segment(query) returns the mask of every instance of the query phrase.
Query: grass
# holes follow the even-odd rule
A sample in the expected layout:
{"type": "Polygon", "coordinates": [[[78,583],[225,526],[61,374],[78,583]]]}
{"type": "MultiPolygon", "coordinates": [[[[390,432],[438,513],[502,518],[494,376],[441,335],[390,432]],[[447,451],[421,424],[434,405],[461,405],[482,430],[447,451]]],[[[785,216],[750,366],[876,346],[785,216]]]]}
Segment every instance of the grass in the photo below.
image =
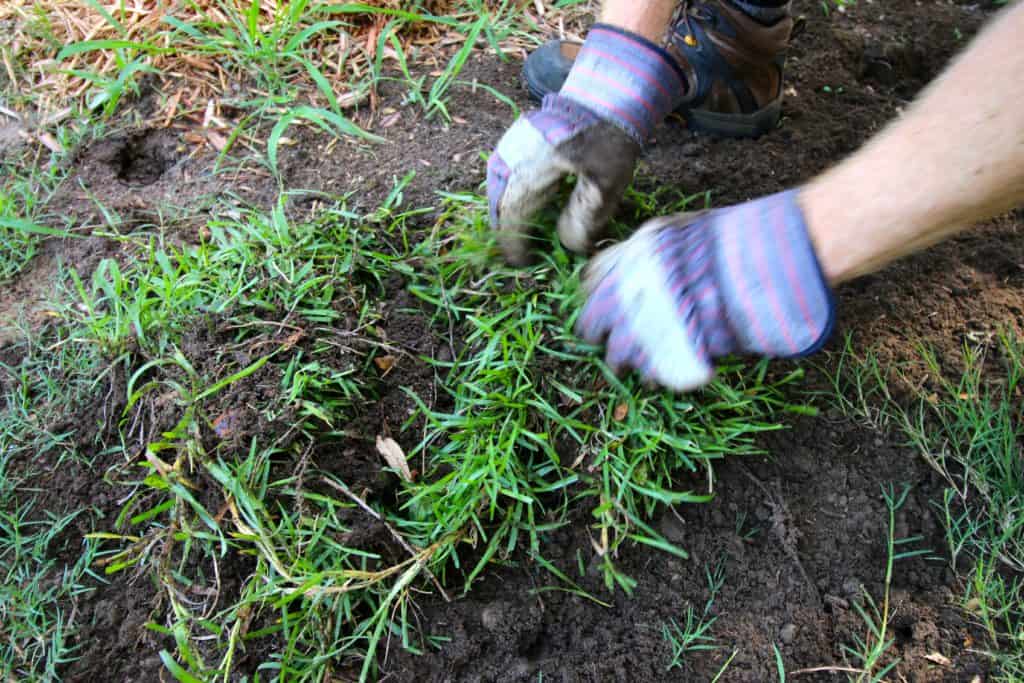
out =
{"type": "MultiPolygon", "coordinates": [[[[709,631],[718,617],[710,615],[715,600],[725,581],[724,566],[720,564],[713,572],[709,566],[705,566],[705,573],[708,584],[709,596],[702,611],[698,614],[691,605],[687,605],[686,616],[682,625],[674,619],[663,625],[662,636],[671,649],[671,659],[667,667],[668,672],[676,668],[683,668],[687,654],[718,649],[709,631]]],[[[727,661],[723,669],[729,665],[727,661]]]]}
{"type": "MultiPolygon", "coordinates": [[[[412,261],[429,258],[439,274],[450,263],[432,252],[411,253],[398,188],[374,216],[354,216],[340,205],[298,225],[285,218],[285,199],[272,212],[228,211],[207,225],[201,243],[181,246],[156,228],[116,236],[129,259],[106,259],[87,275],[67,269],[52,306],[54,325],[25,337],[26,352],[18,366],[4,366],[7,407],[2,440],[5,463],[48,451],[106,473],[123,504],[110,519],[91,519],[85,547],[57,589],[50,578],[67,543],[56,538],[83,509],[54,519],[33,504],[34,472],[6,479],[2,547],[8,676],[50,680],[81,653],[65,646],[73,631],[66,612],[86,578],[118,582],[147,576],[159,600],[148,629],[168,674],[179,680],[230,678],[240,654],[257,643],[275,643],[254,674],[302,680],[328,678],[335,669],[355,666],[361,679],[375,677],[378,644],[398,636],[407,649],[429,647],[434,640],[410,624],[409,589],[459,566],[457,545],[480,534],[505,557],[527,536],[534,550],[547,527],[532,514],[578,478],[557,463],[521,462],[519,434],[481,449],[477,462],[501,449],[511,490],[524,489],[512,510],[494,500],[487,516],[480,509],[502,473],[457,492],[436,479],[457,440],[424,403],[433,430],[424,442],[448,444],[440,456],[431,456],[429,476],[408,485],[400,507],[366,506],[338,478],[311,465],[314,450],[355,438],[345,427],[378,392],[373,357],[395,351],[377,331],[384,281],[395,270],[414,277],[412,261]],[[283,433],[227,448],[209,439],[236,418],[219,400],[239,384],[254,380],[275,387],[270,399],[257,408],[260,420],[289,422],[283,433]],[[337,542],[353,532],[361,507],[393,528],[412,556],[396,563],[375,550],[337,542]],[[197,602],[183,598],[191,591],[209,591],[222,562],[251,562],[251,576],[236,594],[197,602]],[[52,431],[50,425],[81,410],[95,392],[106,398],[72,433],[52,431]],[[210,332],[223,335],[214,358],[195,356],[187,339],[210,332]],[[290,472],[274,470],[281,459],[297,464],[290,472]],[[74,437],[95,433],[80,449],[74,437]]],[[[175,59],[201,60],[249,84],[251,96],[223,102],[244,112],[233,128],[214,113],[213,126],[228,128],[221,155],[247,141],[253,126],[271,120],[265,157],[272,170],[289,126],[302,121],[345,135],[368,138],[341,113],[383,79],[387,48],[410,82],[409,97],[429,116],[449,117],[447,99],[474,45],[479,37],[496,47],[507,36],[515,13],[503,2],[492,16],[477,2],[455,18],[344,5],[282,4],[269,19],[259,4],[218,4],[210,13],[195,2],[188,20],[168,15],[147,32],[128,31],[130,15],[88,2],[103,38],[63,40],[46,14],[33,14],[29,31],[57,52],[66,83],[75,83],[86,125],[117,116],[128,99],[139,95],[143,77],[162,76],[175,59]],[[464,32],[464,44],[430,85],[410,78],[401,38],[406,28],[426,21],[464,32]],[[325,73],[316,46],[346,38],[350,12],[390,16],[365,71],[325,73]],[[342,75],[348,80],[344,94],[336,92],[342,75]]],[[[3,277],[12,277],[30,261],[39,237],[56,231],[35,221],[58,168],[52,162],[42,177],[31,164],[4,186],[2,200],[3,277]]],[[[4,50],[12,88],[28,74],[33,54],[4,50]]],[[[168,121],[190,109],[180,92],[165,93],[168,121]]],[[[480,405],[493,414],[506,408],[493,394],[480,405]]],[[[467,587],[492,558],[486,554],[466,580],[467,587]]],[[[54,103],[18,99],[18,106],[49,108],[54,103]]],[[[475,374],[491,359],[486,353],[470,363],[475,374]]],[[[528,365],[534,348],[517,349],[517,359],[528,365]]],[[[517,418],[524,424],[536,418],[526,405],[517,418]]],[[[616,521],[621,530],[643,523],[616,521]]],[[[488,423],[473,426],[482,439],[488,423]]]]}
{"type": "MultiPolygon", "coordinates": [[[[161,597],[147,629],[169,675],[182,680],[232,677],[246,651],[257,646],[268,653],[251,674],[313,681],[353,667],[362,679],[375,678],[384,651],[399,646],[418,652],[435,646],[435,635],[414,623],[413,593],[443,584],[469,590],[493,563],[540,557],[544,536],[582,506],[590,511],[607,588],[631,591],[636,582],[615,564],[623,543],[639,543],[686,558],[686,549],[671,544],[647,523],[659,505],[707,501],[713,460],[754,451],[753,435],[776,426],[771,413],[789,406],[763,366],[729,366],[704,394],[683,397],[643,390],[633,379],[619,380],[571,332],[582,261],[555,246],[544,261],[528,271],[499,266],[482,199],[471,195],[447,196],[432,233],[417,242],[407,227],[422,210],[401,210],[402,181],[377,212],[357,216],[339,203],[302,222],[289,219],[287,195],[269,212],[235,208],[209,221],[198,243],[181,245],[156,229],[117,236],[128,259],[102,261],[87,277],[68,269],[53,303],[54,323],[33,346],[75,357],[67,366],[25,365],[6,369],[20,383],[22,420],[8,428],[10,440],[44,442],[91,468],[102,467],[122,503],[88,535],[89,557],[81,566],[118,582],[147,575],[161,597]],[[350,427],[385,390],[375,359],[424,364],[436,375],[439,395],[405,388],[417,409],[397,431],[421,473],[389,496],[362,497],[321,458],[346,443],[371,443],[374,436],[350,427]],[[452,348],[450,360],[413,356],[388,340],[383,308],[393,294],[386,284],[396,272],[403,276],[439,343],[452,348]],[[76,437],[89,440],[80,449],[23,416],[35,395],[25,382],[107,396],[102,406],[78,419],[76,437]],[[247,578],[237,591],[193,601],[182,596],[209,590],[222,565],[242,562],[247,578]],[[379,519],[396,543],[348,544],[343,541],[372,520],[379,519]],[[235,392],[258,386],[266,398],[239,407],[235,392]],[[679,476],[688,478],[703,490],[678,489],[679,476]],[[259,428],[235,426],[249,418],[259,428]]],[[[52,416],[80,409],[82,399],[69,396],[43,404],[52,416]]],[[[62,666],[66,653],[34,659],[28,677],[62,666]]],[[[32,507],[13,508],[25,526],[39,523],[32,507]]],[[[54,620],[66,598],[56,594],[47,605],[54,620]]],[[[28,500],[24,484],[12,494],[12,501],[28,500]]]]}
{"type": "Polygon", "coordinates": [[[479,199],[462,197],[441,220],[470,216],[436,233],[427,243],[433,251],[409,290],[436,310],[435,319],[441,331],[462,330],[452,362],[429,361],[439,369],[452,406],[442,411],[420,404],[432,429],[414,450],[413,456],[433,445],[448,475],[415,494],[409,506],[433,499],[448,531],[471,521],[474,529],[481,530],[481,522],[504,518],[504,524],[481,540],[488,544],[477,568],[503,549],[511,551],[525,532],[530,550],[537,552],[536,520],[581,500],[590,501],[606,584],[631,590],[635,581],[617,571],[614,561],[619,546],[628,539],[686,557],[685,550],[674,547],[644,522],[656,505],[704,501],[707,494],[672,489],[672,479],[684,472],[699,476],[710,472],[710,461],[731,454],[754,453],[753,435],[778,426],[768,415],[788,406],[775,386],[766,384],[763,365],[748,370],[733,366],[699,398],[644,391],[635,380],[615,378],[591,347],[581,344],[572,336],[581,263],[556,246],[537,267],[527,271],[496,267],[492,240],[479,199]],[[487,516],[447,517],[450,509],[460,514],[481,509],[487,516]],[[467,198],[476,209],[465,211],[467,198]]]}
{"type": "Polygon", "coordinates": [[[515,109],[513,101],[491,87],[458,79],[473,49],[484,43],[501,54],[503,45],[531,40],[520,7],[509,1],[460,0],[443,13],[430,13],[422,3],[403,3],[402,9],[365,3],[323,3],[304,0],[270,3],[240,0],[191,0],[161,12],[135,13],[123,7],[107,9],[95,0],[67,7],[62,0],[49,0],[32,8],[17,2],[0,15],[14,20],[19,39],[3,55],[13,103],[23,110],[37,110],[48,115],[65,108],[84,118],[108,120],[148,89],[156,90],[153,115],[140,125],[166,124],[177,119],[201,117],[208,140],[224,162],[232,150],[255,151],[256,160],[278,173],[278,151],[292,125],[314,126],[349,141],[382,142],[355,123],[351,112],[367,104],[376,109],[378,85],[388,81],[402,82],[407,89],[406,102],[419,107],[428,118],[438,116],[450,122],[449,97],[456,87],[481,87],[515,109]],[[421,61],[421,45],[443,41],[461,43],[442,70],[414,77],[408,63],[421,61]]]}
{"type": "MultiPolygon", "coordinates": [[[[542,557],[545,536],[580,510],[587,510],[606,591],[632,591],[637,584],[617,563],[627,543],[687,558],[649,523],[663,504],[704,503],[713,492],[715,460],[755,453],[754,436],[777,427],[778,411],[801,410],[783,392],[801,373],[770,379],[765,364],[726,363],[711,387],[685,397],[647,390],[632,378],[618,378],[572,334],[582,261],[554,245],[532,269],[506,269],[497,256],[480,196],[445,195],[439,210],[402,208],[404,178],[376,212],[356,215],[341,202],[296,219],[286,191],[270,209],[215,207],[197,242],[184,242],[154,225],[116,236],[124,258],[105,260],[90,272],[62,271],[46,328],[25,332],[17,364],[0,364],[4,409],[0,422],[0,667],[6,679],[53,680],[81,655],[73,608],[83,592],[133,583],[154,587],[144,647],[158,655],[167,676],[181,681],[375,679],[395,647],[424,653],[445,639],[417,621],[415,597],[425,591],[470,590],[495,564],[536,563],[565,585],[553,587],[606,605],[542,557]],[[388,424],[417,476],[367,482],[336,466],[339,454],[373,451],[372,406],[394,387],[384,367],[425,366],[437,391],[404,382],[414,412],[402,424],[388,424]],[[109,483],[116,509],[49,510],[35,462],[76,467],[109,483]],[[388,337],[396,274],[415,301],[400,313],[427,318],[432,341],[448,354],[421,358],[388,337]],[[221,587],[222,574],[239,579],[231,589],[221,587]],[[437,220],[429,231],[421,229],[427,212],[437,220]],[[93,529],[81,539],[72,524],[93,529]]],[[[293,126],[312,125],[350,140],[372,141],[356,124],[352,107],[373,104],[378,83],[397,80],[421,115],[450,120],[450,95],[457,87],[484,87],[459,79],[473,47],[523,40],[516,4],[465,2],[446,16],[344,3],[184,3],[144,31],[135,30],[133,13],[87,0],[83,9],[100,37],[68,37],[44,10],[28,11],[27,31],[58,60],[38,69],[37,54],[2,46],[18,108],[52,111],[57,100],[26,98],[36,73],[48,73],[49,95],[66,89],[80,128],[118,120],[145,85],[182,71],[191,80],[158,95],[159,119],[204,115],[216,99],[206,126],[221,133],[220,159],[245,146],[273,171],[293,126]],[[408,65],[424,61],[412,35],[455,38],[458,47],[427,76],[408,65]]],[[[987,629],[1008,681],[1021,670],[1020,584],[1012,571],[1021,559],[1014,464],[1016,380],[985,389],[988,409],[929,399],[899,422],[951,484],[942,508],[949,522],[951,555],[972,562],[966,605],[987,629]]],[[[56,230],[44,204],[59,175],[56,159],[19,166],[0,189],[0,280],[23,271],[41,237],[56,230]]],[[[673,668],[694,652],[712,647],[710,608],[724,578],[709,570],[710,598],[702,611],[664,625],[673,668]]],[[[874,677],[885,671],[889,591],[862,611],[868,634],[846,654],[874,677]]],[[[867,364],[843,406],[882,421],[894,415],[878,367],[867,364]]],[[[694,201],[632,192],[629,223],[694,201]]],[[[890,489],[887,586],[899,544],[890,519],[903,498],[890,489]]],[[[65,149],[73,147],[74,125],[57,135],[65,149]]],[[[981,395],[981,374],[976,385],[955,388],[960,394],[981,395]]]]}
{"type": "Polygon", "coordinates": [[[873,352],[856,355],[849,339],[833,379],[840,408],[880,429],[898,429],[947,484],[941,500],[932,501],[945,523],[949,561],[964,583],[963,607],[986,632],[989,644],[981,651],[998,667],[998,680],[1013,681],[1024,677],[1024,504],[1024,475],[1020,467],[1024,429],[1020,420],[1024,345],[1012,332],[1004,331],[983,345],[964,346],[962,357],[941,362],[932,349],[920,348],[920,363],[896,368],[885,367],[873,352]],[[953,380],[949,366],[956,368],[953,380]]]}
{"type": "Polygon", "coordinates": [[[24,680],[35,676],[52,680],[59,678],[60,667],[78,654],[69,641],[72,629],[68,607],[80,593],[90,590],[86,585],[96,578],[91,569],[96,556],[96,544],[88,540],[80,547],[65,532],[79,512],[57,515],[49,511],[40,511],[30,502],[0,512],[0,611],[2,642],[0,646],[0,671],[6,680],[24,680]],[[60,552],[69,552],[77,557],[72,564],[63,565],[53,557],[60,552]]]}
{"type": "MultiPolygon", "coordinates": [[[[65,233],[61,227],[43,225],[44,219],[45,207],[63,175],[59,165],[60,156],[41,151],[20,153],[13,151],[0,159],[0,284],[12,279],[28,265],[37,252],[39,242],[43,236],[65,233]]],[[[70,142],[70,131],[63,130],[61,137],[70,142]]]]}
{"type": "Polygon", "coordinates": [[[893,484],[881,488],[888,516],[886,544],[886,563],[882,601],[880,607],[867,590],[863,592],[864,604],[854,601],[852,605],[865,624],[867,631],[863,638],[855,637],[854,646],[842,645],[843,653],[860,672],[855,679],[859,683],[881,683],[900,661],[891,657],[889,651],[896,639],[890,636],[889,627],[892,611],[890,597],[894,561],[927,554],[929,550],[921,549],[897,550],[921,542],[922,537],[912,537],[899,539],[895,538],[896,513],[903,505],[910,490],[909,485],[904,485],[898,494],[893,484]]]}
{"type": "Polygon", "coordinates": [[[51,420],[71,410],[75,403],[91,393],[92,385],[87,379],[97,368],[94,356],[70,345],[53,352],[27,337],[20,345],[21,361],[16,367],[0,361],[0,387],[4,401],[0,410],[0,675],[6,680],[58,679],[61,668],[79,653],[71,644],[74,627],[74,605],[79,595],[91,591],[98,578],[94,565],[99,547],[94,541],[81,538],[70,525],[80,517],[94,517],[92,510],[55,508],[45,482],[49,472],[66,466],[78,456],[70,430],[48,426],[51,420]]]}

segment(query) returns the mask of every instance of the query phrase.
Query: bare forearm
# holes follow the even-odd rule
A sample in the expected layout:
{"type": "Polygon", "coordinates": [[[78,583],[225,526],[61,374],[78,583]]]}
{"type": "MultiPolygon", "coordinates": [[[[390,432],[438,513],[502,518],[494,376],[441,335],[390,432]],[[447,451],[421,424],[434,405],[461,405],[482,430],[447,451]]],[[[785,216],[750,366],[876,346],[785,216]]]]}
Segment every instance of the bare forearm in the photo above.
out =
{"type": "Polygon", "coordinates": [[[600,22],[622,28],[644,37],[657,44],[661,44],[664,40],[673,13],[678,3],[676,0],[650,0],[646,1],[626,0],[610,0],[603,3],[600,22]]]}
{"type": "Polygon", "coordinates": [[[976,222],[1007,210],[1024,201],[1024,107],[1024,54],[1018,41],[1024,32],[1024,3],[1019,3],[1005,11],[920,97],[901,120],[891,125],[859,152],[808,184],[802,194],[803,209],[826,276],[834,284],[877,269],[902,256],[928,246],[976,222]]]}

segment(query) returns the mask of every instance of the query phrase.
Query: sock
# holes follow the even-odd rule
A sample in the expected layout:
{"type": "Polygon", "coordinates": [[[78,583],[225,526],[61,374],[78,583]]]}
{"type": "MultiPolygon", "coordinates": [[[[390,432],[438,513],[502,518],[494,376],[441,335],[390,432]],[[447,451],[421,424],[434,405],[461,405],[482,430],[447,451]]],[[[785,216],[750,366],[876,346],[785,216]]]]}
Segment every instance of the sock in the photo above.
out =
{"type": "Polygon", "coordinates": [[[791,3],[787,1],[782,4],[768,0],[730,0],[731,3],[745,14],[756,21],[766,26],[774,23],[790,14],[790,7],[791,3]]]}

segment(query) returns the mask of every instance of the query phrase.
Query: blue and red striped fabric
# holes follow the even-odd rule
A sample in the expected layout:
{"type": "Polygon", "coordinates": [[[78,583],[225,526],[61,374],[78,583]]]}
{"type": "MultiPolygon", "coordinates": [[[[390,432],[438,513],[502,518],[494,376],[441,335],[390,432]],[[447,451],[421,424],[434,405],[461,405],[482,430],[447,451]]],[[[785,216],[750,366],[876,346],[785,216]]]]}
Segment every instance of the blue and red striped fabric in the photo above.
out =
{"type": "Polygon", "coordinates": [[[797,198],[796,189],[735,206],[711,212],[689,225],[665,228],[657,235],[657,258],[665,269],[673,299],[678,302],[676,314],[689,331],[703,361],[740,351],[772,357],[796,357],[815,352],[830,335],[834,322],[834,299],[815,254],[797,198]]]}
{"type": "Polygon", "coordinates": [[[682,72],[672,57],[663,49],[641,37],[608,25],[596,24],[591,29],[559,94],[585,107],[599,117],[616,125],[641,145],[650,136],[656,126],[678,106],[686,92],[686,82],[682,72]]]}

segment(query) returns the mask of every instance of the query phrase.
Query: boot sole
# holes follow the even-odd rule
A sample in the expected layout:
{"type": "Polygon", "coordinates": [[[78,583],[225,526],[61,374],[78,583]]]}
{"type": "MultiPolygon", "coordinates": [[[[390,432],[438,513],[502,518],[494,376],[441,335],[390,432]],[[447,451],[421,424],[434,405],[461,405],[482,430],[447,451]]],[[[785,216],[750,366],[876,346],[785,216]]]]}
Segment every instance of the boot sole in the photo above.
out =
{"type": "Polygon", "coordinates": [[[696,109],[684,109],[680,111],[687,123],[688,128],[697,132],[728,138],[757,138],[775,129],[781,117],[782,99],[781,95],[758,111],[748,114],[728,114],[696,109]]]}

